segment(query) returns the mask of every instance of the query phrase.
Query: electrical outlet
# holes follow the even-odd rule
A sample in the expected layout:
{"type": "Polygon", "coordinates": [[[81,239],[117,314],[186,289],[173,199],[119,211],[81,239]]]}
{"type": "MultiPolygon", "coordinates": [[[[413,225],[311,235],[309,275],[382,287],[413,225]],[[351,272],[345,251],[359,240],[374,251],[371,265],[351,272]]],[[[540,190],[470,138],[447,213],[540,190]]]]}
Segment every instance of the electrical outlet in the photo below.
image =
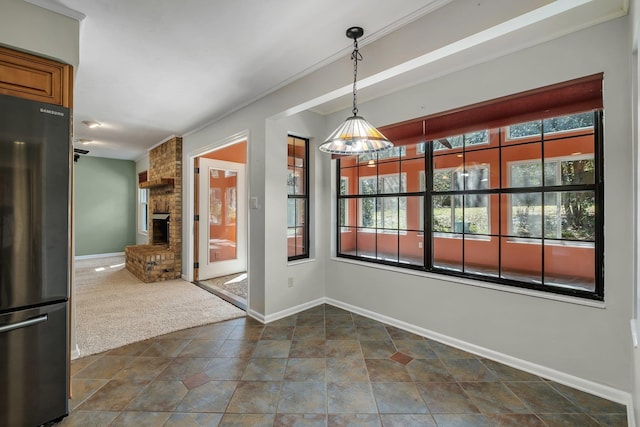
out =
{"type": "Polygon", "coordinates": [[[418,248],[422,249],[423,245],[423,243],[422,242],[418,242],[418,248]]]}
{"type": "Polygon", "coordinates": [[[291,288],[294,286],[294,281],[293,277],[289,277],[288,280],[288,287],[291,288]]]}

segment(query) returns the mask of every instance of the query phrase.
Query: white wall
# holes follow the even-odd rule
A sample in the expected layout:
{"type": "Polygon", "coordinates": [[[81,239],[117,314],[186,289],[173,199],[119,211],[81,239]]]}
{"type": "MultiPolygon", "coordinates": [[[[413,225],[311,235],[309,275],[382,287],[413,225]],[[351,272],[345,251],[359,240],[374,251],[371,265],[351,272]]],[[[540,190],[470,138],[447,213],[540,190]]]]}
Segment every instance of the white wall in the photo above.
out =
{"type": "Polygon", "coordinates": [[[79,22],[75,20],[20,0],[0,0],[0,44],[9,47],[57,60],[77,67],[79,62],[79,22]]]}
{"type": "MultiPolygon", "coordinates": [[[[327,266],[327,296],[334,299],[400,320],[468,343],[629,393],[632,389],[632,357],[629,322],[632,315],[633,287],[633,243],[628,234],[633,218],[632,148],[629,86],[631,82],[629,53],[626,48],[628,29],[625,17],[472,67],[362,105],[360,109],[368,119],[379,123],[391,116],[395,122],[412,118],[420,110],[423,115],[604,71],[605,139],[605,304],[600,308],[475,286],[473,281],[450,281],[435,275],[412,275],[331,259],[327,266]]],[[[344,113],[338,113],[328,120],[335,123],[343,118],[344,113]]]]}

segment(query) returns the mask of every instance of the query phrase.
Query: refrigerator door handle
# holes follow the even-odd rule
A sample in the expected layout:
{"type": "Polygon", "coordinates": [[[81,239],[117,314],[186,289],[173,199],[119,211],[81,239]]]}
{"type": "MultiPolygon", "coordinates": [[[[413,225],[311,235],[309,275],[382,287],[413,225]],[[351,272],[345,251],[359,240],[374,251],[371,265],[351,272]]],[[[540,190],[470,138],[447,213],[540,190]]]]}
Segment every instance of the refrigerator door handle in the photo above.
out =
{"type": "Polygon", "coordinates": [[[0,333],[8,332],[17,329],[26,327],[47,321],[49,315],[45,314],[34,318],[19,322],[3,326],[0,326],[0,333]]]}

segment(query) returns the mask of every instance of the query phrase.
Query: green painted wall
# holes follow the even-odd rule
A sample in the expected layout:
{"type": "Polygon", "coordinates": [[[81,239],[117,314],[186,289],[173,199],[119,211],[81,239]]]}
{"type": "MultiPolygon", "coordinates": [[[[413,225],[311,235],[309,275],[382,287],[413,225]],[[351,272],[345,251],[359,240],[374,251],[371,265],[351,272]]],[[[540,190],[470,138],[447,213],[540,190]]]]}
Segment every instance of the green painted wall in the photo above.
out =
{"type": "Polygon", "coordinates": [[[75,208],[74,212],[75,256],[109,253],[124,252],[124,246],[135,244],[136,222],[136,183],[135,162],[131,161],[81,156],[78,161],[74,163],[74,198],[75,208]]]}

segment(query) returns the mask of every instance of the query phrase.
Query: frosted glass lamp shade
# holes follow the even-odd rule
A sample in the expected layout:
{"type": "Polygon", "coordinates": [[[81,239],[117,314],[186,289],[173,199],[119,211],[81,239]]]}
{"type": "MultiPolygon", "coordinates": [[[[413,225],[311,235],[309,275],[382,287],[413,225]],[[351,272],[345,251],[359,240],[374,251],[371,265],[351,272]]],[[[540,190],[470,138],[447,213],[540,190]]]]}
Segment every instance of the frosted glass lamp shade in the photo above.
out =
{"type": "Polygon", "coordinates": [[[362,117],[355,115],[348,118],[319,146],[319,150],[328,153],[346,155],[352,155],[375,152],[387,149],[393,147],[393,144],[380,132],[362,117]]]}

